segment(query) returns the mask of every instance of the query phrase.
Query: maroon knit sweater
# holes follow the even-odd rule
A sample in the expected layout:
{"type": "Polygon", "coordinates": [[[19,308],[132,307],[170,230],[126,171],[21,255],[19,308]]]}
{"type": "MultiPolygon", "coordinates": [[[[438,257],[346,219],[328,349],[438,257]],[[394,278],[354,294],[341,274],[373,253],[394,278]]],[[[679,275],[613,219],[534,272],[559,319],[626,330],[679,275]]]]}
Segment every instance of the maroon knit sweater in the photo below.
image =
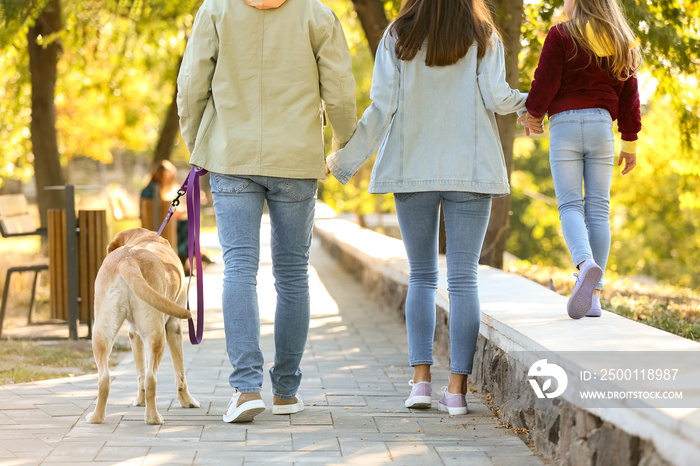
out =
{"type": "Polygon", "coordinates": [[[579,46],[575,58],[573,43],[561,24],[550,29],[545,40],[526,104],[528,112],[538,119],[546,114],[550,117],[557,113],[570,110],[593,108],[607,109],[613,120],[619,119],[618,128],[624,141],[637,141],[637,134],[641,129],[641,120],[637,78],[633,76],[624,81],[617,80],[596,64],[596,60],[579,46]]]}

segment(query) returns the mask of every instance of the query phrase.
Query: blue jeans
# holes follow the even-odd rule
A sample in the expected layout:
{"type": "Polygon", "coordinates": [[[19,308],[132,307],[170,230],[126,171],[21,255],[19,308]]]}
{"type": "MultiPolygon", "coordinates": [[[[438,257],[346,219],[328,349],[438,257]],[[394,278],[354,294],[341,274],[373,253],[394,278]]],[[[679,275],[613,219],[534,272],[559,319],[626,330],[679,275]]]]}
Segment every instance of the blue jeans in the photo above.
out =
{"type": "Polygon", "coordinates": [[[265,199],[268,205],[271,227],[271,247],[277,302],[274,325],[275,357],[270,373],[274,396],[283,399],[291,399],[296,395],[302,376],[299,366],[307,340],[310,316],[310,303],[308,277],[308,264],[317,189],[317,179],[290,179],[256,176],[236,176],[211,173],[211,184],[220,242],[224,252],[225,270],[223,292],[223,309],[227,351],[234,369],[229,378],[230,385],[243,393],[260,392],[263,381],[263,356],[259,345],[260,325],[256,285],[259,262],[261,218],[265,199]]]}
{"type": "MultiPolygon", "coordinates": [[[[609,215],[609,199],[615,152],[611,117],[607,111],[602,109],[583,109],[557,113],[550,118],[550,163],[563,233],[575,266],[587,259],[591,259],[605,271],[610,248],[611,237],[609,215]]],[[[603,287],[603,277],[595,287],[601,291],[603,287]]]]}
{"type": "Polygon", "coordinates": [[[395,200],[398,219],[410,266],[409,286],[405,306],[410,365],[433,364],[433,344],[436,314],[436,293],[438,282],[438,255],[439,213],[441,200],[444,208],[447,248],[447,274],[450,305],[449,327],[450,349],[450,372],[456,374],[471,374],[480,322],[480,307],[477,283],[477,271],[480,254],[490,215],[491,203],[490,195],[448,191],[439,192],[395,193],[395,200]]]}

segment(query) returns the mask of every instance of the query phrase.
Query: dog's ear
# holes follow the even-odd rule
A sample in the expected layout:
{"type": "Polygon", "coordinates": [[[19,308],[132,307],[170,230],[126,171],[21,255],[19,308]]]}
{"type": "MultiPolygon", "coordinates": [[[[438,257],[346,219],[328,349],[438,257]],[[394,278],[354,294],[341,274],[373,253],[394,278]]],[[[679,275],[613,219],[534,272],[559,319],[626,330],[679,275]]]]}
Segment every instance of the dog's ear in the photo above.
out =
{"type": "Polygon", "coordinates": [[[124,234],[127,232],[119,232],[115,237],[115,238],[112,242],[111,241],[107,247],[107,254],[111,253],[111,252],[125,244],[127,239],[128,234],[124,234]]]}

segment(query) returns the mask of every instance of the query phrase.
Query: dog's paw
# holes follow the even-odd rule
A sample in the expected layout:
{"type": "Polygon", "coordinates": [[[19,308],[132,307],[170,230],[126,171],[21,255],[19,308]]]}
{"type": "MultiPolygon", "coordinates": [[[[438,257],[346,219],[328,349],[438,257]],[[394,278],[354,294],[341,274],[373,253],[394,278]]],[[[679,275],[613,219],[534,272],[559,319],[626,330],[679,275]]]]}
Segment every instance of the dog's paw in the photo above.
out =
{"type": "Polygon", "coordinates": [[[145,419],[146,424],[151,425],[161,425],[163,424],[163,420],[162,416],[158,413],[157,412],[154,414],[150,415],[146,414],[145,419]]]}
{"type": "Polygon", "coordinates": [[[103,423],[104,419],[104,416],[98,416],[95,411],[91,413],[86,416],[86,422],[92,424],[99,424],[103,423]]]}
{"type": "Polygon", "coordinates": [[[141,407],[145,406],[145,397],[143,393],[139,391],[139,393],[132,403],[132,406],[137,406],[141,407]]]}
{"type": "Polygon", "coordinates": [[[200,408],[201,404],[193,397],[190,394],[188,397],[184,397],[181,399],[179,399],[181,407],[186,408],[200,408]]]}

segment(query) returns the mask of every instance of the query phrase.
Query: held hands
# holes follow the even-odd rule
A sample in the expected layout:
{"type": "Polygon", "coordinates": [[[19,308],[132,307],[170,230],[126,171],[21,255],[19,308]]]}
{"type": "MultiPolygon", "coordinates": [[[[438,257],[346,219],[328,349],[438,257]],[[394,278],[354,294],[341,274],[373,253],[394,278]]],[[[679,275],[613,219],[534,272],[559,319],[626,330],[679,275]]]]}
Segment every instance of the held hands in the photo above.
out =
{"type": "Polygon", "coordinates": [[[618,166],[622,165],[624,159],[625,165],[621,173],[623,175],[625,175],[631,171],[636,167],[637,161],[636,153],[629,153],[620,151],[618,162],[618,166]]]}
{"type": "Polygon", "coordinates": [[[517,123],[519,124],[523,124],[525,128],[525,134],[529,137],[531,133],[536,134],[542,134],[544,131],[543,123],[544,119],[544,116],[537,118],[533,117],[528,111],[519,116],[517,123]]]}

